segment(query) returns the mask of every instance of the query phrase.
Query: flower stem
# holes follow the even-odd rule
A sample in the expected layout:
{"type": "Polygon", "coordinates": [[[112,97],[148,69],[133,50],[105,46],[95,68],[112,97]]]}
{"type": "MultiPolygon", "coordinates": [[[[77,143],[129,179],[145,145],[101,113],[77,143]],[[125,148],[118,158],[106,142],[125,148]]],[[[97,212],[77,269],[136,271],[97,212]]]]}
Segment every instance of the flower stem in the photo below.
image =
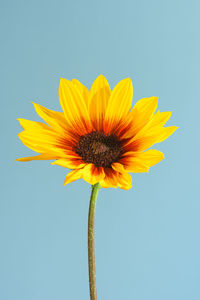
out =
{"type": "Polygon", "coordinates": [[[95,215],[96,203],[98,192],[100,188],[100,186],[98,182],[97,184],[93,185],[90,200],[89,212],[88,219],[88,258],[89,272],[89,276],[90,296],[90,300],[97,300],[96,281],[95,262],[95,245],[94,240],[95,230],[95,215]]]}

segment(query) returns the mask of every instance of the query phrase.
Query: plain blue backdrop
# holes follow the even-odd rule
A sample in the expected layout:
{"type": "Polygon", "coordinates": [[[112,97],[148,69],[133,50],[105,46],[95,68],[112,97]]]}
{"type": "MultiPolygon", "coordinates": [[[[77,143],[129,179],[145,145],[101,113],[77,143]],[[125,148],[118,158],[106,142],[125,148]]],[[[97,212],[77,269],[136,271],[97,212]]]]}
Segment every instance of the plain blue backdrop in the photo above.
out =
{"type": "Polygon", "coordinates": [[[161,150],[165,153],[165,160],[151,169],[148,174],[133,174],[133,188],[128,191],[117,189],[101,189],[98,199],[96,217],[96,260],[98,299],[107,300],[170,300],[200,300],[200,246],[199,233],[200,229],[199,164],[199,75],[200,63],[199,14],[200,6],[199,1],[155,0],[131,1],[50,1],[7,1],[0,2],[0,24],[1,38],[0,57],[1,141],[0,258],[0,300],[40,300],[89,299],[87,259],[87,217],[90,191],[90,187],[86,182],[78,181],[64,187],[63,183],[67,170],[44,161],[24,163],[14,162],[17,157],[29,156],[32,152],[21,143],[17,136],[21,129],[16,119],[20,117],[35,120],[39,120],[30,101],[35,101],[51,109],[60,110],[58,98],[58,87],[60,77],[71,79],[76,78],[89,87],[97,76],[102,73],[106,76],[112,88],[117,82],[126,77],[132,78],[134,89],[134,102],[143,97],[159,96],[159,110],[174,112],[169,124],[181,127],[171,138],[153,148],[161,150]]]}

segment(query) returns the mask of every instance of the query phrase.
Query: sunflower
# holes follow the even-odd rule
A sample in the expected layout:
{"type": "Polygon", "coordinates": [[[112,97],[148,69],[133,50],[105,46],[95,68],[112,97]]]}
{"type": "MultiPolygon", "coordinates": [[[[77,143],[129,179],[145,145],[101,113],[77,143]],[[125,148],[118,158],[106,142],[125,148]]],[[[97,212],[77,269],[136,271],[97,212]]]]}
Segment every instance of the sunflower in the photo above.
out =
{"type": "Polygon", "coordinates": [[[81,178],[92,185],[99,183],[102,188],[117,187],[127,190],[133,187],[131,183],[132,179],[129,173],[148,172],[149,168],[161,161],[164,157],[163,153],[157,150],[146,150],[156,143],[162,142],[170,136],[177,128],[177,126],[163,127],[171,115],[171,112],[164,112],[156,111],[158,101],[157,97],[144,98],[138,101],[131,110],[133,91],[132,81],[128,78],[122,80],[111,90],[105,77],[101,74],[92,84],[90,91],[81,83],[75,79],[71,81],[64,79],[60,79],[59,90],[59,99],[63,112],[56,112],[48,109],[38,104],[33,103],[37,113],[46,123],[31,121],[24,119],[18,119],[24,131],[19,133],[19,137],[23,144],[39,154],[35,156],[16,159],[19,161],[44,160],[56,160],[51,164],[61,166],[72,170],[67,175],[65,179],[65,184],[69,183],[81,178]]]}

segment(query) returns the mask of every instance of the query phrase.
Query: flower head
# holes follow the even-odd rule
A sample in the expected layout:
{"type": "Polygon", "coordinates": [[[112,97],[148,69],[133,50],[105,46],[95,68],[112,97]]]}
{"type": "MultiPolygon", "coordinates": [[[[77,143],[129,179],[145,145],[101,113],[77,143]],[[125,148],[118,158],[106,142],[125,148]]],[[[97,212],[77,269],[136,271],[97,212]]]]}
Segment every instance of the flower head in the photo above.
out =
{"type": "Polygon", "coordinates": [[[133,92],[132,81],[128,78],[120,81],[111,92],[109,85],[105,77],[101,75],[93,82],[90,92],[85,86],[75,79],[71,81],[64,79],[60,79],[59,92],[59,99],[63,112],[56,112],[48,109],[38,104],[34,103],[35,110],[38,114],[46,123],[36,122],[23,119],[18,119],[24,131],[18,134],[20,139],[28,148],[40,153],[36,156],[16,159],[20,161],[43,160],[56,160],[51,164],[60,166],[73,170],[66,175],[65,184],[81,178],[92,185],[99,182],[102,187],[119,187],[123,189],[130,189],[132,179],[129,173],[148,172],[149,168],[162,160],[164,157],[163,153],[157,150],[146,150],[156,143],[161,142],[170,136],[177,128],[177,126],[163,127],[171,115],[171,112],[164,112],[156,111],[158,99],[157,97],[144,98],[138,101],[131,111],[133,92]]]}

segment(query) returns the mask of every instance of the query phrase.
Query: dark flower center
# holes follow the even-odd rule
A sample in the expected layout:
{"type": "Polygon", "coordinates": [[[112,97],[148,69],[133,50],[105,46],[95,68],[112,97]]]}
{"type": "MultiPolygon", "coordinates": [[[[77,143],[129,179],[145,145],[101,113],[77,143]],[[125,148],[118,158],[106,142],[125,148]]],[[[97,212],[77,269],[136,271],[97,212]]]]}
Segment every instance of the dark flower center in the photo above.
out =
{"type": "Polygon", "coordinates": [[[123,149],[119,140],[114,134],[108,135],[103,132],[100,132],[94,131],[90,133],[80,137],[80,138],[75,149],[75,152],[81,157],[84,162],[89,163],[93,163],[95,166],[100,167],[111,167],[112,162],[117,162],[120,158],[123,152],[123,149]]]}

